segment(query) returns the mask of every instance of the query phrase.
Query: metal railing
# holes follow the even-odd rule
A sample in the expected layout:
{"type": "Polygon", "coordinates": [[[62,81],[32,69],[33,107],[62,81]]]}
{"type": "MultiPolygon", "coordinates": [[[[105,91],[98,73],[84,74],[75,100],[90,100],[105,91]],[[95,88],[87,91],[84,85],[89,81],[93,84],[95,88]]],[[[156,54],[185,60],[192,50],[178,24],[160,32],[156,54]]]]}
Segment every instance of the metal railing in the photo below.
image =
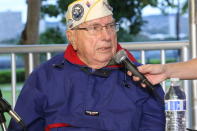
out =
{"type": "MultiPolygon", "coordinates": [[[[30,74],[33,70],[33,61],[34,53],[44,53],[46,54],[46,58],[47,60],[51,58],[53,52],[62,52],[66,49],[67,45],[65,44],[58,44],[54,45],[19,45],[11,46],[3,45],[5,46],[0,45],[0,54],[9,54],[11,58],[11,77],[12,97],[12,104],[13,108],[15,106],[16,98],[16,55],[19,54],[28,54],[29,59],[28,63],[29,67],[29,72],[30,74]]],[[[189,42],[187,41],[180,41],[168,42],[163,42],[125,42],[119,43],[123,46],[122,47],[127,49],[130,51],[139,51],[140,55],[141,63],[144,64],[146,63],[146,54],[145,52],[149,50],[159,50],[160,52],[160,56],[161,64],[165,64],[166,62],[166,50],[176,49],[180,50],[181,54],[181,60],[179,61],[187,61],[189,58],[188,54],[189,46],[189,42]]],[[[186,95],[189,95],[191,91],[190,90],[188,81],[184,81],[184,85],[186,90],[186,95]]],[[[190,116],[191,116],[190,109],[189,110],[187,116],[189,116],[187,119],[190,121],[190,116]]],[[[190,107],[190,97],[188,97],[188,107],[190,107]]],[[[165,82],[163,82],[162,85],[165,90],[165,82]]]]}

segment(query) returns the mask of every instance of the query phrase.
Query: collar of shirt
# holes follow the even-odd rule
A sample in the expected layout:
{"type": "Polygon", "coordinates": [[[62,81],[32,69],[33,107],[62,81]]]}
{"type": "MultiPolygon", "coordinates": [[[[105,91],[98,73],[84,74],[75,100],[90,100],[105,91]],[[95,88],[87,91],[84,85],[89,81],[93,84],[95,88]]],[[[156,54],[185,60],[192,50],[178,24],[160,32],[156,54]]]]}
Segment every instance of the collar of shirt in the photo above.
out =
{"type": "MultiPolygon", "coordinates": [[[[69,43],[64,53],[64,58],[73,64],[82,65],[82,66],[86,66],[86,64],[80,60],[78,56],[77,55],[76,51],[74,50],[72,45],[70,44],[69,43]]],[[[122,67],[115,62],[116,61],[111,60],[107,66],[108,67],[113,67],[111,68],[116,67],[122,67]]],[[[128,56],[131,61],[136,62],[136,60],[131,53],[127,50],[126,51],[128,56]]],[[[117,49],[118,52],[120,50],[123,49],[120,45],[121,44],[118,44],[117,49]]]]}

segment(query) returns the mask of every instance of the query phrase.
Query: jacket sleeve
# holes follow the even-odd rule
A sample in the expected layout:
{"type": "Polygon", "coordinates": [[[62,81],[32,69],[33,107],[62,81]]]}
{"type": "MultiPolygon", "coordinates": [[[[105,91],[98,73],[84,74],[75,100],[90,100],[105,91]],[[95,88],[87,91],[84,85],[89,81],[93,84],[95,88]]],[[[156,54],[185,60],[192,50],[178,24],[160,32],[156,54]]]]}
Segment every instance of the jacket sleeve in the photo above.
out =
{"type": "MultiPolygon", "coordinates": [[[[23,120],[25,124],[28,129],[28,131],[42,130],[44,127],[44,122],[42,109],[45,104],[45,97],[41,88],[41,81],[38,76],[38,73],[34,72],[33,72],[25,83],[25,84],[18,98],[15,108],[15,110],[17,113],[23,120]]],[[[13,120],[11,120],[9,126],[8,130],[11,131],[22,131],[21,127],[13,120]]]]}
{"type": "Polygon", "coordinates": [[[157,98],[154,96],[150,96],[148,100],[144,103],[143,107],[143,111],[142,120],[140,126],[140,131],[165,131],[165,111],[163,97],[164,99],[164,93],[162,87],[158,86],[160,87],[155,87],[155,91],[159,94],[162,99],[162,100],[157,98]]]}

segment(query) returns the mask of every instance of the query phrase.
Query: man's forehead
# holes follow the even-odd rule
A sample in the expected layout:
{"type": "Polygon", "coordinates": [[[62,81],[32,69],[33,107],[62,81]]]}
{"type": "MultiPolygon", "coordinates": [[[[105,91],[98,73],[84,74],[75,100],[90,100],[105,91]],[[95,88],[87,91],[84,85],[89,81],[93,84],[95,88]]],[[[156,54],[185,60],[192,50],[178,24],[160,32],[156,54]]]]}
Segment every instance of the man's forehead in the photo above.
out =
{"type": "Polygon", "coordinates": [[[93,20],[82,23],[81,25],[88,25],[101,24],[105,24],[110,23],[115,21],[113,17],[112,16],[109,16],[105,17],[93,20]]]}

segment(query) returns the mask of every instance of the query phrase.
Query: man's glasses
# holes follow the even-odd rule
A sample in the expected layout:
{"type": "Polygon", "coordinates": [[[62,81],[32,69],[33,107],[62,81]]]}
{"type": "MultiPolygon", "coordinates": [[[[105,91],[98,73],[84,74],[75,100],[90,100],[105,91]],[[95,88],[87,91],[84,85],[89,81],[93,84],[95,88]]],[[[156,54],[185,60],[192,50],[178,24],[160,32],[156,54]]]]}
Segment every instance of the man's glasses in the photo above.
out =
{"type": "Polygon", "coordinates": [[[104,28],[108,31],[110,32],[115,31],[117,31],[115,32],[119,31],[119,23],[112,22],[112,23],[107,24],[103,26],[101,25],[94,25],[87,27],[82,28],[78,27],[71,29],[74,30],[83,30],[87,31],[92,35],[96,35],[102,32],[103,28],[104,28]]]}

